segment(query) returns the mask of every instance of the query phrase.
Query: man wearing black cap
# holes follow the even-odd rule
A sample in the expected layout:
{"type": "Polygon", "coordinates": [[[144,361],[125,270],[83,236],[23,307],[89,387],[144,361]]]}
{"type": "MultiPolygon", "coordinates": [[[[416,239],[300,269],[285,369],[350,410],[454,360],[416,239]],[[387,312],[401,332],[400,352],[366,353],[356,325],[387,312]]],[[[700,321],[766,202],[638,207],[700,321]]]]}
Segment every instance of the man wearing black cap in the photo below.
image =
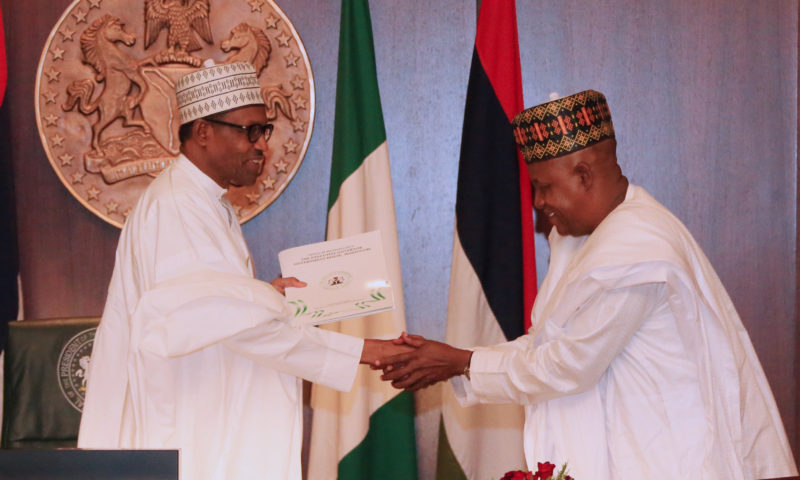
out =
{"type": "Polygon", "coordinates": [[[506,344],[463,350],[408,334],[399,339],[419,349],[384,361],[384,378],[399,388],[415,390],[449,377],[461,403],[518,403],[526,406],[524,447],[528,466],[544,461],[568,464],[572,477],[593,480],[655,478],[753,479],[797,474],[774,399],[747,334],[725,290],[706,257],[683,224],[639,186],[630,185],[617,163],[614,131],[605,97],[596,91],[586,91],[525,110],[514,118],[514,136],[524,155],[535,194],[534,206],[555,226],[549,237],[551,252],[549,267],[533,308],[531,332],[506,344]]]}

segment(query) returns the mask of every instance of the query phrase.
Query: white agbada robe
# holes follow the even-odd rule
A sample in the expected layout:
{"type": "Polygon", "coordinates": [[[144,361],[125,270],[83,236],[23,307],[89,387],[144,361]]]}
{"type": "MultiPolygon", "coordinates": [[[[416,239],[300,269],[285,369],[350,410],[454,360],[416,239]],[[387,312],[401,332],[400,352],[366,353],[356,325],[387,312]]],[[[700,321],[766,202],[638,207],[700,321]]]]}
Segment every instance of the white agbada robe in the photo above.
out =
{"type": "Polygon", "coordinates": [[[461,403],[517,403],[525,405],[524,449],[528,466],[535,469],[537,462],[567,463],[571,475],[578,479],[606,480],[694,478],[728,480],[749,479],[797,475],[795,465],[774,399],[748,336],[719,278],[684,225],[640,187],[629,186],[624,202],[608,215],[589,237],[563,237],[553,230],[550,236],[551,256],[549,268],[534,304],[531,333],[499,346],[474,348],[469,381],[460,376],[452,381],[461,403]]]}
{"type": "Polygon", "coordinates": [[[96,335],[78,445],[85,448],[180,448],[180,472],[183,479],[301,479],[302,407],[301,378],[346,391],[353,383],[364,340],[310,327],[298,328],[285,323],[290,313],[283,298],[271,285],[253,278],[252,261],[234,213],[221,188],[182,155],[155,180],[143,194],[122,232],[104,314],[96,335]]]}

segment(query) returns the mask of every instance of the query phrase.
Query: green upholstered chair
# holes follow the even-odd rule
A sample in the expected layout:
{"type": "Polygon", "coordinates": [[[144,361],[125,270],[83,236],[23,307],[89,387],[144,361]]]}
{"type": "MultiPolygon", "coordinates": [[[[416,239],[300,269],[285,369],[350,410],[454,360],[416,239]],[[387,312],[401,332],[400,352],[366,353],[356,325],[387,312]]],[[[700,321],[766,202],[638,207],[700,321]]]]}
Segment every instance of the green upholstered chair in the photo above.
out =
{"type": "Polygon", "coordinates": [[[96,328],[99,322],[99,317],[65,318],[10,322],[8,340],[5,356],[2,431],[2,448],[49,448],[72,447],[76,445],[82,407],[85,396],[86,373],[96,328]]]}

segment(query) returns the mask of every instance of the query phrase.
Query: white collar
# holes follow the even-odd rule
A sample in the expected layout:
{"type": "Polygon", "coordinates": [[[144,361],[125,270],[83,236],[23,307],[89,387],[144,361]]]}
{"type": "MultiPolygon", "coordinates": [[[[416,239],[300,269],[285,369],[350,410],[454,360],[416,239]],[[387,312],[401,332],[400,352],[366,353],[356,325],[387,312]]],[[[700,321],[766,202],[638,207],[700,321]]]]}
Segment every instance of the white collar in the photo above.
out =
{"type": "Polygon", "coordinates": [[[218,200],[222,198],[225,193],[227,193],[227,189],[223,188],[217,184],[214,180],[201,170],[189,159],[182,153],[180,153],[176,162],[175,168],[178,168],[182,170],[188,175],[208,193],[210,197],[218,200]]]}

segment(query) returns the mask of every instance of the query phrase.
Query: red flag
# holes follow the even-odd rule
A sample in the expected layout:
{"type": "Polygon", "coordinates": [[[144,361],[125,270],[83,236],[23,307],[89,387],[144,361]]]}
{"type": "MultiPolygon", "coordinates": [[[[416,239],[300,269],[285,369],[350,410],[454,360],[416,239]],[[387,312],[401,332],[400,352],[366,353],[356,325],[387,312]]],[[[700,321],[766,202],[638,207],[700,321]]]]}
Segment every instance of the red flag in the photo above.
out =
{"type": "Polygon", "coordinates": [[[5,45],[3,25],[2,11],[0,6],[0,107],[2,106],[7,83],[7,73],[6,60],[5,45]]]}

